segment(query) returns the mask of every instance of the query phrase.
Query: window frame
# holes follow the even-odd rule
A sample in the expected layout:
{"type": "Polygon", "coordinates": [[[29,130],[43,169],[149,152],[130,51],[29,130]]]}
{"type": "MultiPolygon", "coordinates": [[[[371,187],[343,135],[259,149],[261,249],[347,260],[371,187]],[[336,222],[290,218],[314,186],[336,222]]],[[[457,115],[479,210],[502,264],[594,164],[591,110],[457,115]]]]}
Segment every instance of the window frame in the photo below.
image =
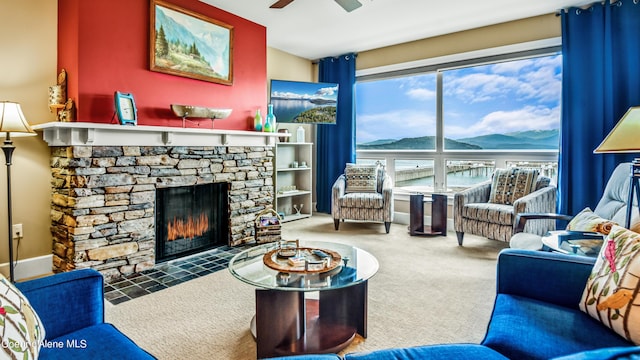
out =
{"type": "MultiPolygon", "coordinates": [[[[446,193],[446,175],[444,170],[447,161],[464,160],[493,160],[497,169],[507,167],[507,162],[514,161],[533,161],[558,162],[559,150],[444,150],[444,143],[443,94],[443,85],[442,72],[458,68],[483,65],[506,61],[511,61],[543,56],[550,56],[561,52],[561,38],[547,39],[445,56],[360,70],[356,71],[356,82],[379,80],[416,75],[435,72],[437,97],[436,102],[436,150],[356,150],[356,159],[376,160],[380,159],[385,161],[388,174],[395,180],[395,159],[434,160],[434,185],[433,192],[446,193]]],[[[394,192],[398,194],[409,193],[409,191],[395,187],[394,192]]],[[[427,194],[431,191],[422,191],[427,194]]]]}

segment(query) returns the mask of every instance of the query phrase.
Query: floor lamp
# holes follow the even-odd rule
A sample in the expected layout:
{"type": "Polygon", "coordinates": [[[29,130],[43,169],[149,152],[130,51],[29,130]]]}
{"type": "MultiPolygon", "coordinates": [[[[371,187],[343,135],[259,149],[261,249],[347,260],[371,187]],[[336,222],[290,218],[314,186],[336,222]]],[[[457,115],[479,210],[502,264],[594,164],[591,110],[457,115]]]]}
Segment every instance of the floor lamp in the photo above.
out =
{"type": "Polygon", "coordinates": [[[1,148],[4,153],[6,162],[7,188],[7,227],[9,250],[9,257],[10,279],[11,283],[15,281],[14,272],[13,256],[12,215],[11,192],[11,177],[10,172],[12,155],[15,148],[11,139],[12,136],[21,136],[36,135],[27,122],[19,104],[14,102],[4,101],[0,101],[0,136],[5,138],[4,142],[1,148]]]}
{"type": "MultiPolygon", "coordinates": [[[[636,153],[640,152],[640,141],[637,139],[640,134],[640,107],[631,107],[624,115],[603,141],[594,151],[594,153],[636,153]]],[[[629,192],[625,226],[628,230],[631,226],[632,208],[633,198],[635,192],[639,214],[640,216],[640,158],[635,158],[632,163],[630,171],[629,192]]]]}

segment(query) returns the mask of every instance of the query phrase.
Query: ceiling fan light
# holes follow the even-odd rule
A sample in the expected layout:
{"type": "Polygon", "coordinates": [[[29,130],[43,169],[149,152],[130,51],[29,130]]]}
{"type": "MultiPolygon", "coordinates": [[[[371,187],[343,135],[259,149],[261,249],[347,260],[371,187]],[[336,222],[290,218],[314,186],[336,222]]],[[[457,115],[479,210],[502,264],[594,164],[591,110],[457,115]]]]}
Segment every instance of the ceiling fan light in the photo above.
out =
{"type": "Polygon", "coordinates": [[[362,6],[362,2],[361,4],[360,1],[356,0],[335,0],[335,2],[339,4],[342,8],[348,12],[350,12],[362,6]]]}

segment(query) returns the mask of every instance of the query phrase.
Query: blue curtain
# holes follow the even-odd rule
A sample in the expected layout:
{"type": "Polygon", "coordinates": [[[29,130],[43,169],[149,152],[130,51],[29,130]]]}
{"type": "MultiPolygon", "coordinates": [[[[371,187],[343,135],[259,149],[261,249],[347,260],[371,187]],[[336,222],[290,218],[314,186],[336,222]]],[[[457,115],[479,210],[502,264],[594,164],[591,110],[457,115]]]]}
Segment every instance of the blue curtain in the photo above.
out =
{"type": "Polygon", "coordinates": [[[640,105],[640,7],[637,0],[626,0],[613,3],[595,3],[587,9],[570,8],[562,13],[562,52],[563,56],[562,109],[558,186],[559,190],[558,211],[567,214],[576,214],[586,206],[594,208],[601,196],[609,176],[613,170],[620,162],[633,160],[633,155],[593,154],[593,150],[599,145],[629,107],[640,105]]]}
{"type": "Polygon", "coordinates": [[[336,179],[342,174],[346,163],[355,161],[355,68],[356,54],[347,54],[336,57],[322,58],[319,63],[319,82],[339,83],[337,115],[336,125],[318,125],[316,151],[317,156],[316,163],[316,190],[317,212],[331,213],[331,188],[336,179]]]}

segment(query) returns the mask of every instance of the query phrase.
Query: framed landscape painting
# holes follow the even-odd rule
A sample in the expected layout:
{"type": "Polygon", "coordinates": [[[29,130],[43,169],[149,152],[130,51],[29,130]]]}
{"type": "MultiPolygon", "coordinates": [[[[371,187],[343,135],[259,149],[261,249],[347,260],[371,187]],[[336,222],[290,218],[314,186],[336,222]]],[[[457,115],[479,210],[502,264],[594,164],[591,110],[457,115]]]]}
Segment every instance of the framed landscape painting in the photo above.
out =
{"type": "Polygon", "coordinates": [[[161,0],[152,0],[150,12],[150,70],[160,72],[228,85],[233,83],[233,27],[229,25],[194,12],[176,6],[161,0]]]}

